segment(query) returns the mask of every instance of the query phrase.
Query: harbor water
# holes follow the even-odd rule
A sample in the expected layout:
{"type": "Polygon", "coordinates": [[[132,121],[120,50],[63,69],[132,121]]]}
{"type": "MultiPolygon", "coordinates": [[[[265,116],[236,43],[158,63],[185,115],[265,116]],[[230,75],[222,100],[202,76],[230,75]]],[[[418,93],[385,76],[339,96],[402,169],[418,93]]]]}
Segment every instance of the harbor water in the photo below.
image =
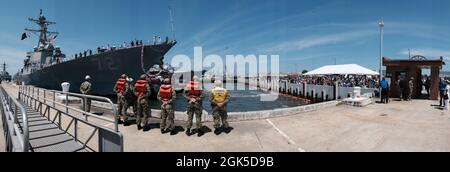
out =
{"type": "MultiPolygon", "coordinates": [[[[269,94],[269,92],[254,88],[251,89],[243,84],[235,84],[235,88],[247,88],[244,90],[233,90],[229,91],[230,95],[230,102],[228,105],[228,112],[245,112],[254,111],[271,110],[276,109],[293,107],[300,106],[304,105],[302,101],[287,96],[279,95],[277,100],[273,101],[261,101],[261,96],[264,94],[269,94]]],[[[204,97],[203,102],[203,106],[206,111],[211,112],[211,104],[209,101],[209,91],[213,86],[213,84],[207,83],[204,86],[205,90],[203,94],[204,97]]],[[[176,100],[174,104],[176,111],[185,111],[187,107],[187,99],[182,95],[184,94],[179,93],[176,100]]],[[[160,102],[153,100],[155,101],[151,101],[151,107],[154,109],[160,109],[160,102]]]]}

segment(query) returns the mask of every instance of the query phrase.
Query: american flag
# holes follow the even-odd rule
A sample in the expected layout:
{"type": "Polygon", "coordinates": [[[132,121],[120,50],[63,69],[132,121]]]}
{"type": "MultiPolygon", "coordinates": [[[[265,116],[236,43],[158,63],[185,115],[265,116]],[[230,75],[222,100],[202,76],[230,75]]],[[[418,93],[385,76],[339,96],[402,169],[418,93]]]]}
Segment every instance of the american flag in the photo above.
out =
{"type": "Polygon", "coordinates": [[[51,43],[55,43],[56,41],[57,35],[52,38],[50,40],[51,43]]]}

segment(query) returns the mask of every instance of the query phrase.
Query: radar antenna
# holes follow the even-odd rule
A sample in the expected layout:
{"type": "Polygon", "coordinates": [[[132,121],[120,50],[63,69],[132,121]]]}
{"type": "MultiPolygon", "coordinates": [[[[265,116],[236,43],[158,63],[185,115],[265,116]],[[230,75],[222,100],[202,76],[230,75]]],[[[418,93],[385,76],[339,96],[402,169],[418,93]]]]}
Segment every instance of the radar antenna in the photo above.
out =
{"type": "Polygon", "coordinates": [[[56,22],[48,21],[45,17],[42,12],[42,9],[40,9],[40,15],[38,19],[30,18],[28,20],[37,24],[40,28],[41,29],[32,29],[26,28],[25,31],[27,31],[40,34],[39,38],[38,47],[44,47],[49,44],[50,40],[48,37],[52,37],[53,36],[55,37],[60,34],[58,32],[54,32],[48,31],[48,26],[51,25],[56,24],[56,22]]]}
{"type": "Polygon", "coordinates": [[[4,62],[3,65],[3,71],[6,72],[6,62],[4,62]]]}

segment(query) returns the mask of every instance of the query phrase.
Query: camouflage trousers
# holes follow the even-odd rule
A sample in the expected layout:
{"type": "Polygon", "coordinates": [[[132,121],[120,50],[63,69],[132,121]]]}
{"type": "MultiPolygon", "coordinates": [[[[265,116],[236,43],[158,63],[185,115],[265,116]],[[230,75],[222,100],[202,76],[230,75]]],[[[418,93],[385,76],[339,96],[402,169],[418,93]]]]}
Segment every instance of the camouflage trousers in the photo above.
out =
{"type": "Polygon", "coordinates": [[[120,95],[117,96],[118,112],[119,116],[122,117],[122,120],[127,120],[127,114],[126,101],[124,96],[120,95]]]}
{"type": "Polygon", "coordinates": [[[134,117],[137,113],[137,107],[136,98],[132,99],[132,98],[125,97],[125,111],[129,111],[128,110],[131,106],[133,109],[133,115],[134,117]]]}
{"type": "Polygon", "coordinates": [[[173,130],[174,128],[175,130],[174,119],[174,113],[173,106],[172,104],[169,104],[165,105],[161,105],[161,119],[160,128],[162,129],[166,129],[166,121],[167,123],[168,121],[168,125],[167,129],[173,130]]]}
{"type": "Polygon", "coordinates": [[[410,100],[412,99],[413,90],[414,89],[410,88],[408,94],[408,98],[407,96],[408,100],[410,100]]]}
{"type": "Polygon", "coordinates": [[[86,97],[86,102],[83,102],[83,110],[86,112],[90,112],[91,108],[91,99],[87,98],[86,97]]]}
{"type": "Polygon", "coordinates": [[[148,119],[151,115],[151,113],[149,105],[148,99],[144,98],[141,99],[138,99],[137,104],[136,125],[137,124],[142,126],[146,126],[148,123],[148,119]]]}
{"type": "Polygon", "coordinates": [[[214,122],[214,127],[215,129],[220,128],[222,121],[222,126],[225,128],[229,128],[229,125],[227,121],[228,116],[227,113],[226,107],[218,108],[220,107],[213,107],[212,116],[213,114],[214,122]]]}
{"type": "Polygon", "coordinates": [[[196,121],[196,125],[197,129],[200,129],[202,126],[202,114],[203,108],[201,103],[195,103],[193,104],[189,104],[187,108],[187,113],[188,117],[187,126],[185,126],[189,129],[192,128],[193,124],[193,119],[195,113],[196,121]]]}

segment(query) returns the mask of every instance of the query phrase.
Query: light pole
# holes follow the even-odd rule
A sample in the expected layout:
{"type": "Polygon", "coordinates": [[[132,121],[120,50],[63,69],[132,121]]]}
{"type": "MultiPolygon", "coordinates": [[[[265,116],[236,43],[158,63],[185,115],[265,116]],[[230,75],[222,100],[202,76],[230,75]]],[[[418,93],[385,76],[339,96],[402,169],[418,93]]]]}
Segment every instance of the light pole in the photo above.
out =
{"type": "Polygon", "coordinates": [[[380,64],[379,69],[380,75],[380,79],[382,79],[383,75],[382,69],[383,55],[383,38],[384,40],[383,30],[385,25],[383,20],[382,19],[379,23],[380,31],[380,64]]]}
{"type": "Polygon", "coordinates": [[[384,22],[382,19],[379,23],[380,31],[380,62],[379,67],[380,79],[379,77],[380,86],[379,88],[380,98],[383,98],[382,93],[381,81],[383,77],[382,67],[383,55],[383,34],[384,22]]]}

